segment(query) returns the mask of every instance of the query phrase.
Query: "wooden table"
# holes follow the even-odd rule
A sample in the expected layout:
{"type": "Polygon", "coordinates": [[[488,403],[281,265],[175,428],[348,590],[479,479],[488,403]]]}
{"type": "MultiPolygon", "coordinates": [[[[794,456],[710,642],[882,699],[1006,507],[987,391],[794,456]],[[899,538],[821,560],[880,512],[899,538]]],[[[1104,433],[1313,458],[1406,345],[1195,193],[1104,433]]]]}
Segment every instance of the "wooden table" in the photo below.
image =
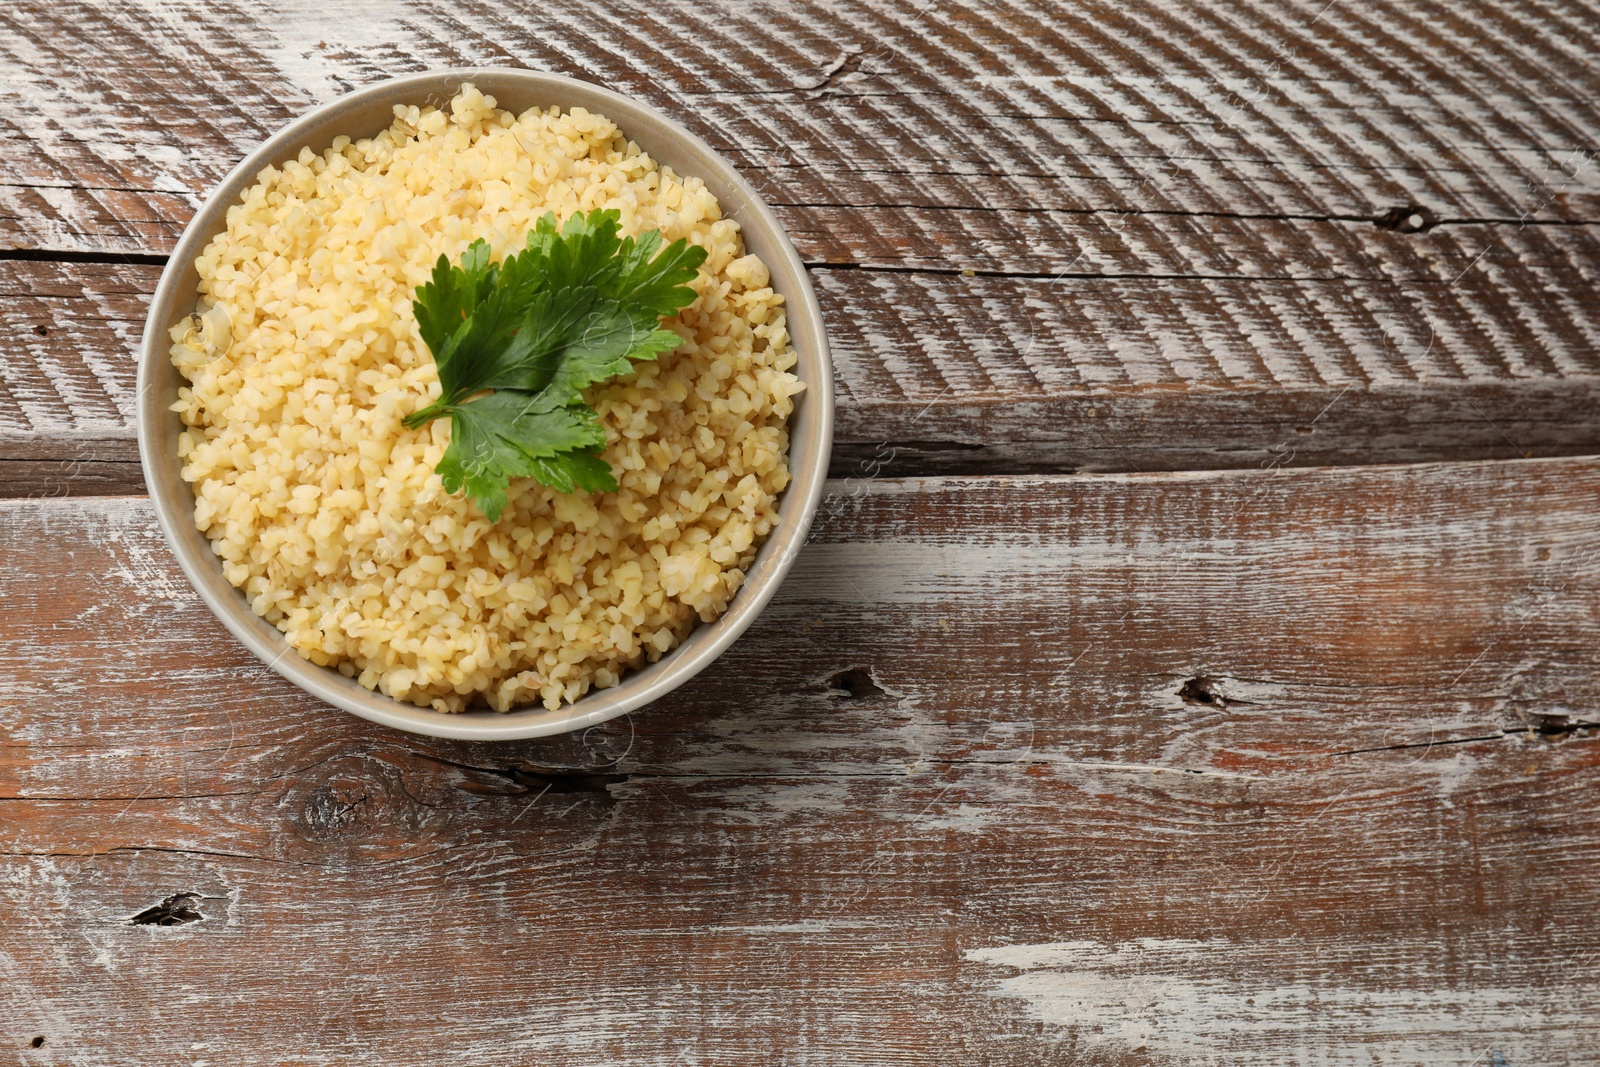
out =
{"type": "Polygon", "coordinates": [[[1128,0],[1063,3],[719,0],[238,4],[208,0],[12,0],[0,16],[0,1051],[0,1063],[93,1065],[950,1064],[1570,1065],[1600,1063],[1600,166],[1600,4],[1593,0],[1128,0]],[[433,741],[375,727],[316,703],[252,660],[199,603],[166,550],[143,492],[133,444],[134,352],[149,292],[198,199],[256,142],[306,107],[389,73],[475,63],[569,72],[652,102],[706,137],[754,182],[793,234],[827,310],[840,391],[835,477],[814,537],[775,604],[716,666],[665,702],[579,735],[503,746],[433,741]]]}

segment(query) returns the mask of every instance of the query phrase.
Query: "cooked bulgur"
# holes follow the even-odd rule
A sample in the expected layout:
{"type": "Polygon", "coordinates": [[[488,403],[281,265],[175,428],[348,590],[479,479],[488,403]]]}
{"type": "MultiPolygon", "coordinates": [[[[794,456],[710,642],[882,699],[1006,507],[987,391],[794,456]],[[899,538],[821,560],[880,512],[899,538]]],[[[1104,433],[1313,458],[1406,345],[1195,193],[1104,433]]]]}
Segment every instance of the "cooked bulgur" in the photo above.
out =
{"type": "Polygon", "coordinates": [[[722,613],[777,518],[777,498],[788,482],[786,424],[799,383],[781,297],[703,182],[659,166],[602,115],[534,108],[516,117],[467,84],[445,109],[397,106],[391,127],[369,140],[337,139],[327,151],[263,170],[196,262],[200,278],[196,317],[173,331],[172,358],[189,382],[176,406],[187,426],[178,448],[196,495],[195,525],[209,537],[227,576],[300,654],[399,699],[456,712],[479,700],[501,711],[538,699],[553,710],[676,646],[695,624],[722,613]],[[619,492],[562,494],[528,479],[514,482],[502,521],[491,525],[466,496],[445,494],[434,469],[449,441],[449,420],[406,431],[400,420],[440,395],[435,365],[410,312],[410,299],[442,252],[454,261],[473,239],[485,237],[498,258],[517,250],[538,217],[599,208],[619,209],[624,236],[655,228],[708,249],[694,303],[668,323],[686,337],[679,349],[585,393],[603,422],[619,492]]]}

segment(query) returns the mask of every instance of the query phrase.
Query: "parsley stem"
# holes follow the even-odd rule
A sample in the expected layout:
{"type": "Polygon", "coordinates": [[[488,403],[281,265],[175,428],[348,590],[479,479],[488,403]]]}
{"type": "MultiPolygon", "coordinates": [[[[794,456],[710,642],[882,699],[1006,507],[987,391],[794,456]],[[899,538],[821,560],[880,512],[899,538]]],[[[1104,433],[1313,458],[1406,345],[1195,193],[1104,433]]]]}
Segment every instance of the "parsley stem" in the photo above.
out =
{"type": "Polygon", "coordinates": [[[449,413],[452,406],[445,398],[440,398],[429,405],[412,413],[403,418],[403,425],[409,429],[416,429],[435,419],[443,416],[449,413]]]}

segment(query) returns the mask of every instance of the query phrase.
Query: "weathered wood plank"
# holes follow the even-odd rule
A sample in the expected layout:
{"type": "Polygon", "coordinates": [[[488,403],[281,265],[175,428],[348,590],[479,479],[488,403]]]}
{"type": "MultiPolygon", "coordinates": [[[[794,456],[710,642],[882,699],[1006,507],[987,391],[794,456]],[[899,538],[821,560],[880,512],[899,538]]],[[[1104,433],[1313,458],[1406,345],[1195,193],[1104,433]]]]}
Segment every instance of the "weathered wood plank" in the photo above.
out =
{"type": "MultiPolygon", "coordinates": [[[[1592,154],[1600,76],[1584,59],[1594,23],[1586,0],[1566,0],[1525,16],[1416,3],[1394,5],[1377,36],[1371,14],[1335,6],[1238,3],[1201,14],[1158,2],[1121,11],[1098,5],[991,11],[961,6],[674,6],[669,19],[557,6],[516,16],[472,4],[446,15],[410,4],[355,18],[307,4],[273,20],[231,5],[32,6],[5,13],[0,93],[10,95],[0,185],[5,243],[90,254],[168,249],[201,193],[259,138],[305,105],[395,70],[472,62],[519,62],[594,78],[668,107],[729,153],[772,201],[815,270],[839,352],[841,475],[896,450],[902,470],[1119,470],[1580,453],[1600,447],[1594,400],[1600,312],[1590,298],[1600,246],[1596,227],[1543,224],[1600,220],[1600,173],[1592,154]],[[1370,219],[1413,202],[1426,208],[1424,233],[1378,229],[1370,219]]],[[[129,352],[154,266],[15,263],[6,281],[0,457],[26,462],[10,493],[132,490],[129,352]],[[115,466],[51,467],[77,458],[115,466]]]]}
{"type": "Polygon", "coordinates": [[[67,459],[103,438],[131,439],[135,401],[136,352],[150,298],[161,268],[142,264],[96,264],[17,261],[0,263],[0,438],[5,458],[67,459]]]}
{"type": "Polygon", "coordinates": [[[18,499],[75,496],[111,496],[144,495],[146,491],[142,469],[135,457],[106,460],[50,460],[0,459],[0,497],[18,499]]]}
{"type": "MultiPolygon", "coordinates": [[[[1291,465],[1557,453],[1600,447],[1595,310],[1599,16],[1591,0],[1483,3],[959,4],[549,4],[237,5],[145,0],[0,10],[0,246],[94,256],[167,250],[199,194],[265,133],[308,104],[391,72],[447,64],[516,62],[596,79],[666,106],[728,153],[776,206],[814,268],[840,365],[840,475],[800,569],[755,632],[674,699],[583,735],[524,745],[477,746],[402,737],[318,707],[244,656],[187,590],[140,499],[0,503],[0,1044],[22,1062],[91,1064],[440,1062],[1161,1064],[1590,1063],[1600,1038],[1600,961],[1591,932],[1600,860],[1598,469],[1591,460],[1291,472],[1291,465]],[[882,470],[1154,469],[1256,467],[1233,475],[890,482],[882,470]],[[1413,235],[1369,220],[1415,203],[1443,222],[1413,235]]],[[[7,496],[134,490],[131,355],[156,265],[0,261],[0,481],[7,496]]]]}
{"type": "MultiPolygon", "coordinates": [[[[984,208],[1360,219],[1418,203],[1444,219],[1600,220],[1600,168],[1593,167],[1600,75],[1591,62],[1600,18],[1590,0],[1521,6],[1405,0],[1374,8],[1307,1],[1237,0],[1201,11],[1170,0],[1002,5],[626,3],[599,10],[569,1],[531,7],[464,3],[444,13],[419,0],[354,12],[302,0],[263,13],[244,5],[143,0],[114,7],[78,2],[11,9],[0,54],[0,91],[9,97],[3,167],[7,240],[19,247],[166,249],[194,200],[267,132],[307,106],[389,73],[448,65],[522,65],[571,73],[650,99],[678,115],[744,166],[772,201],[799,210],[887,210],[891,233],[927,223],[902,209],[946,209],[946,217],[986,226],[984,208]]],[[[841,233],[867,233],[858,214],[841,233]]]]}
{"type": "MultiPolygon", "coordinates": [[[[1599,306],[1585,299],[1557,263],[1536,268],[1549,281],[1539,304],[1509,304],[1491,266],[1449,285],[1390,280],[1018,278],[818,269],[813,272],[834,345],[839,399],[835,472],[841,477],[886,467],[893,473],[1227,468],[1573,454],[1600,450],[1599,306]]],[[[132,415],[137,337],[159,268],[152,265],[16,262],[0,265],[0,456],[16,474],[0,490],[11,496],[138,491],[132,415]]],[[[1521,253],[1562,241],[1566,231],[1535,233],[1521,253]]],[[[1582,264],[1582,245],[1567,245],[1568,260],[1582,264]]],[[[1508,253],[1518,250],[1515,233],[1504,236],[1508,253]]]]}
{"type": "MultiPolygon", "coordinates": [[[[27,6],[1,14],[0,90],[15,102],[0,118],[0,243],[86,255],[167,250],[200,194],[263,135],[305,106],[391,72],[450,63],[517,63],[587,76],[666,106],[730,154],[776,207],[816,272],[840,358],[840,475],[895,451],[901,471],[1128,470],[1572,454],[1600,448],[1595,402],[1600,309],[1592,299],[1600,236],[1600,219],[1600,167],[1594,166],[1600,75],[1586,59],[1598,25],[1590,0],[1559,0],[1531,13],[1407,0],[1375,13],[1339,5],[1236,1],[1200,12],[1162,0],[1126,5],[949,6],[672,4],[666,17],[626,5],[603,13],[567,3],[522,12],[468,3],[445,15],[417,2],[350,14],[300,2],[267,19],[245,7],[185,3],[27,6]],[[1382,230],[1370,220],[1414,204],[1425,231],[1382,230]]],[[[7,263],[0,270],[8,330],[0,345],[0,457],[12,462],[11,494],[132,491],[129,352],[153,266],[7,263]]]]}
{"type": "Polygon", "coordinates": [[[671,699],[581,736],[497,746],[412,739],[317,706],[243,654],[187,588],[141,499],[0,503],[0,560],[32,559],[0,571],[0,886],[1,1009],[15,1048],[44,1036],[40,1062],[168,1064],[187,1054],[227,1063],[598,1062],[1325,1064],[1503,1061],[1585,1065],[1600,1037],[1600,964],[1590,932],[1600,879],[1600,739],[1591,681],[1600,673],[1600,463],[1555,460],[1194,475],[836,481],[799,566],[761,622],[718,663],[671,699]],[[204,917],[168,928],[130,921],[182,893],[167,911],[204,917]]]}

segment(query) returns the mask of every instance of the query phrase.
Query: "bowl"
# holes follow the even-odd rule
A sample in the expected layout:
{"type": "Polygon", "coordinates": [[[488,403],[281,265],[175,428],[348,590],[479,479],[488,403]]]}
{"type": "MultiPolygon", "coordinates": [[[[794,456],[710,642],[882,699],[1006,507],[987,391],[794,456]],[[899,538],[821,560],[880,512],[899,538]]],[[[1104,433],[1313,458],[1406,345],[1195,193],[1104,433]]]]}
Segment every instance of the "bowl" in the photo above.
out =
{"type": "Polygon", "coordinates": [[[303,690],[345,711],[387,726],[430,736],[478,740],[506,740],[550,735],[588,727],[644,706],[679,686],[715,660],[750,625],[774,594],[803,544],[822,493],[830,455],[833,411],[831,366],[821,313],[802,263],[776,218],[748,183],[701,139],[653,108],[608,90],[562,76],[516,69],[484,68],[445,70],[397,77],[369,86],[306,113],[256,148],[212,191],[178,242],[155,291],[142,339],[138,372],[138,442],[145,480],[161,527],[184,572],[217,618],[264,663],[303,690]],[[393,104],[445,105],[463,82],[471,82],[513,114],[534,106],[580,107],[605,115],[657,162],[704,181],[727,216],[739,221],[748,251],[758,254],[769,268],[772,287],[786,298],[788,325],[799,362],[794,371],[806,385],[789,422],[791,482],[780,499],[778,524],[761,548],[742,587],[717,621],[699,624],[682,643],[655,663],[629,672],[612,688],[595,690],[554,712],[538,704],[503,713],[489,709],[443,714],[367,690],[332,668],[315,665],[293,650],[277,627],[253,613],[243,594],[223,577],[220,561],[194,523],[194,495],[181,476],[177,451],[181,420],[171,409],[183,380],[169,358],[169,328],[194,311],[198,279],[193,260],[225,225],[227,212],[264,167],[289,161],[305,146],[320,153],[340,134],[358,138],[375,135],[391,123],[393,104]]]}

